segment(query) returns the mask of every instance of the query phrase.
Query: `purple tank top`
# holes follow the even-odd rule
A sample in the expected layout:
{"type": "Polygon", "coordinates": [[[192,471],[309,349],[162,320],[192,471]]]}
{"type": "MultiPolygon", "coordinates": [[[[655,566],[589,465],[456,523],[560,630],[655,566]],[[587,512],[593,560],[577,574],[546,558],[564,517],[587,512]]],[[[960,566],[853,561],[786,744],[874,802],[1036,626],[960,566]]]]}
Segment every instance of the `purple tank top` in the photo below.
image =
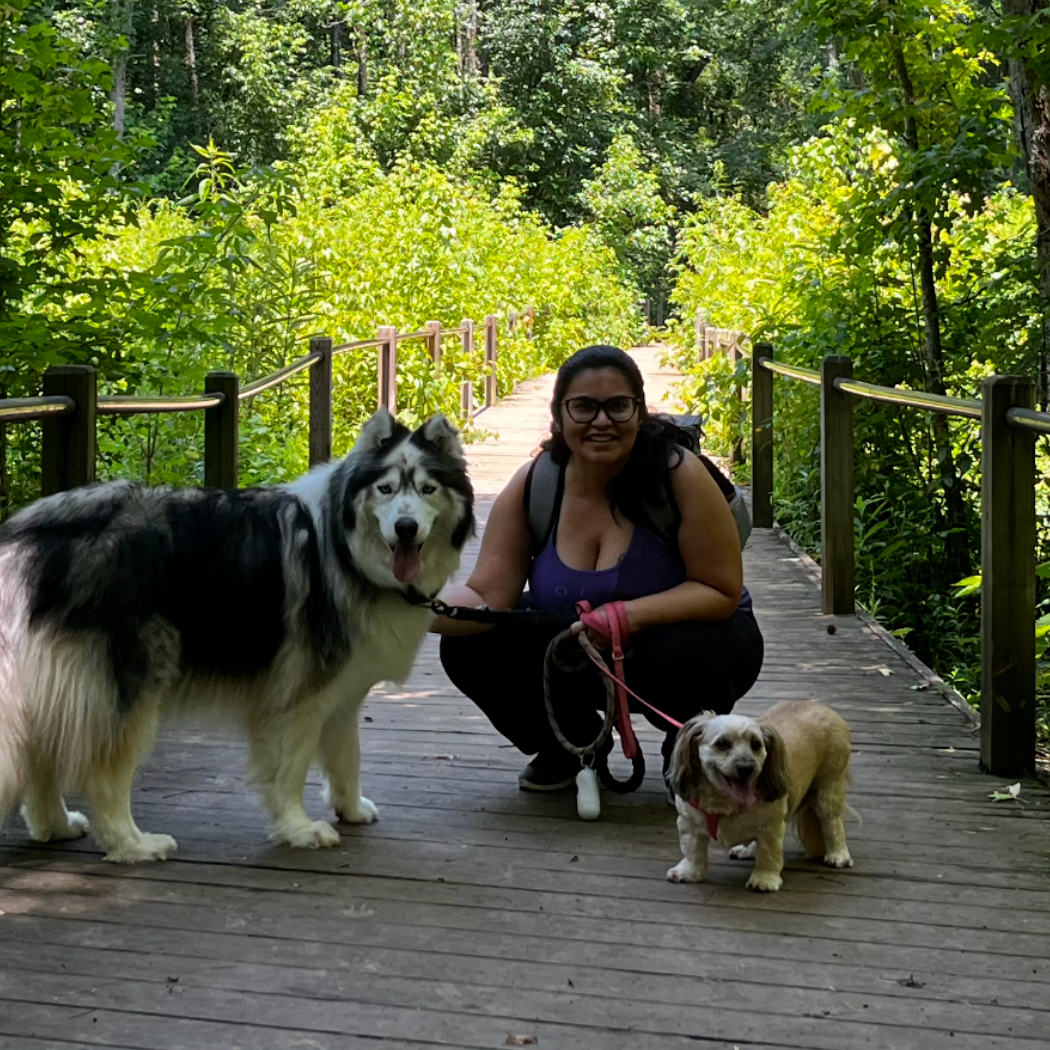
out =
{"type": "Polygon", "coordinates": [[[664,591],[683,583],[687,578],[684,563],[676,545],[665,542],[652,530],[636,524],[628,550],[615,566],[602,570],[578,570],[566,566],[559,557],[556,548],[557,528],[553,529],[546,545],[533,560],[529,578],[530,605],[548,611],[571,611],[579,600],[588,600],[594,607],[616,600],[630,600],[664,591]]]}

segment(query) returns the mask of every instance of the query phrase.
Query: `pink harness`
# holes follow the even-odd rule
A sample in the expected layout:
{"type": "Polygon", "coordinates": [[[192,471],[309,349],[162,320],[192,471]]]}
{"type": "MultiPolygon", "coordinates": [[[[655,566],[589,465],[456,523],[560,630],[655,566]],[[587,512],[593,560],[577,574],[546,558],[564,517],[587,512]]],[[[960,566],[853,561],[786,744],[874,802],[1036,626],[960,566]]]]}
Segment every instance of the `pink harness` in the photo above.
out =
{"type": "Polygon", "coordinates": [[[702,814],[705,820],[707,831],[710,838],[717,841],[719,825],[721,814],[712,813],[702,810],[696,800],[688,799],[688,804],[702,814]]]}

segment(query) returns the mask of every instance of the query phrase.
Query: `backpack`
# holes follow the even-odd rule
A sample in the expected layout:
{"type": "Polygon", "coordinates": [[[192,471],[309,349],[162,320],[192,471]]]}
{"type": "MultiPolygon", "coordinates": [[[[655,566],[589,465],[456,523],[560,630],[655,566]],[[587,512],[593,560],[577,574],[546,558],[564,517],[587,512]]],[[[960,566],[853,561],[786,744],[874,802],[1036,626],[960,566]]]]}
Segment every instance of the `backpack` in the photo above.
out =
{"type": "MultiPolygon", "coordinates": [[[[542,452],[534,459],[526,478],[524,501],[532,545],[532,554],[538,553],[547,543],[554,525],[555,510],[560,505],[564,484],[564,470],[551,459],[549,452],[542,452]]],[[[752,526],[743,491],[724,475],[714,463],[701,452],[701,417],[694,415],[671,416],[676,425],[678,443],[698,457],[718,485],[729,505],[738,529],[742,549],[746,545],[752,526]]],[[[663,489],[643,503],[649,526],[666,542],[675,542],[680,521],[680,513],[670,490],[663,489]]]]}

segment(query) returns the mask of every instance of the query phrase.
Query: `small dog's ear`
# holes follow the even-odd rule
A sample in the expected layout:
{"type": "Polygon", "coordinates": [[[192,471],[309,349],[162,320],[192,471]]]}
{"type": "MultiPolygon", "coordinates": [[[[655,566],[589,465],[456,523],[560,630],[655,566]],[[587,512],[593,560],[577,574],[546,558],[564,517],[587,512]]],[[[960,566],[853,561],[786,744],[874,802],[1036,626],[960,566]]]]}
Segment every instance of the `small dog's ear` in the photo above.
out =
{"type": "Polygon", "coordinates": [[[762,801],[771,802],[789,794],[791,787],[786,759],[786,746],[781,736],[774,726],[760,723],[766,754],[762,769],[756,782],[756,788],[762,801]]]}
{"type": "Polygon", "coordinates": [[[443,414],[437,414],[421,426],[417,432],[428,443],[436,447],[440,452],[460,459],[464,458],[461,442],[457,431],[449,422],[443,414]]]}
{"type": "Polygon", "coordinates": [[[695,799],[706,780],[699,754],[698,745],[713,715],[710,711],[688,720],[679,731],[675,743],[668,772],[668,781],[675,794],[685,800],[695,799]]]}

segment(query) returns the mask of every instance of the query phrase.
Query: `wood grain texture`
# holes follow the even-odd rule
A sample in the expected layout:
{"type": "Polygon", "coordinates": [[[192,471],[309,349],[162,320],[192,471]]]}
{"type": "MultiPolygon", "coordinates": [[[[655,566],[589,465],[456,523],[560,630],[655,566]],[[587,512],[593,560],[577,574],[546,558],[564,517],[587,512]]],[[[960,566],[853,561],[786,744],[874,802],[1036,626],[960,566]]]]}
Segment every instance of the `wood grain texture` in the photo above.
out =
{"type": "MultiPolygon", "coordinates": [[[[782,893],[755,897],[744,890],[747,867],[714,850],[707,884],[669,885],[663,874],[677,858],[677,835],[656,769],[632,797],[605,797],[599,822],[578,821],[571,792],[532,797],[517,790],[516,774],[525,761],[446,680],[430,637],[408,682],[374,689],[363,722],[365,790],[381,808],[379,824],[344,830],[343,843],[333,851],[292,851],[268,843],[262,810],[244,779],[244,746],[236,737],[203,725],[169,726],[140,773],[133,800],[141,826],[177,836],[180,852],[168,863],[130,868],[104,864],[92,841],[40,847],[13,821],[0,838],[0,1050],[420,1050],[437,1047],[496,1048],[514,1034],[535,1036],[539,1050],[639,1050],[822,1048],[1010,1050],[1045,1047],[1050,1014],[1050,794],[1023,778],[1020,803],[996,803],[987,796],[1004,783],[981,773],[972,727],[878,631],[854,616],[827,617],[811,573],[771,531],[756,529],[745,553],[746,576],[768,647],[763,674],[738,709],[754,715],[779,699],[816,697],[837,707],[854,727],[852,803],[861,817],[847,826],[856,869],[832,872],[789,849],[782,893]]],[[[499,488],[534,449],[546,430],[551,379],[526,383],[477,418],[480,429],[500,436],[468,447],[483,523],[499,488]]],[[[654,350],[637,351],[655,406],[673,386],[654,350]]],[[[660,733],[640,721],[639,737],[649,757],[657,755],[660,733]]],[[[307,808],[323,817],[319,777],[311,775],[307,808]]],[[[478,550],[473,541],[461,577],[478,550]]]]}

